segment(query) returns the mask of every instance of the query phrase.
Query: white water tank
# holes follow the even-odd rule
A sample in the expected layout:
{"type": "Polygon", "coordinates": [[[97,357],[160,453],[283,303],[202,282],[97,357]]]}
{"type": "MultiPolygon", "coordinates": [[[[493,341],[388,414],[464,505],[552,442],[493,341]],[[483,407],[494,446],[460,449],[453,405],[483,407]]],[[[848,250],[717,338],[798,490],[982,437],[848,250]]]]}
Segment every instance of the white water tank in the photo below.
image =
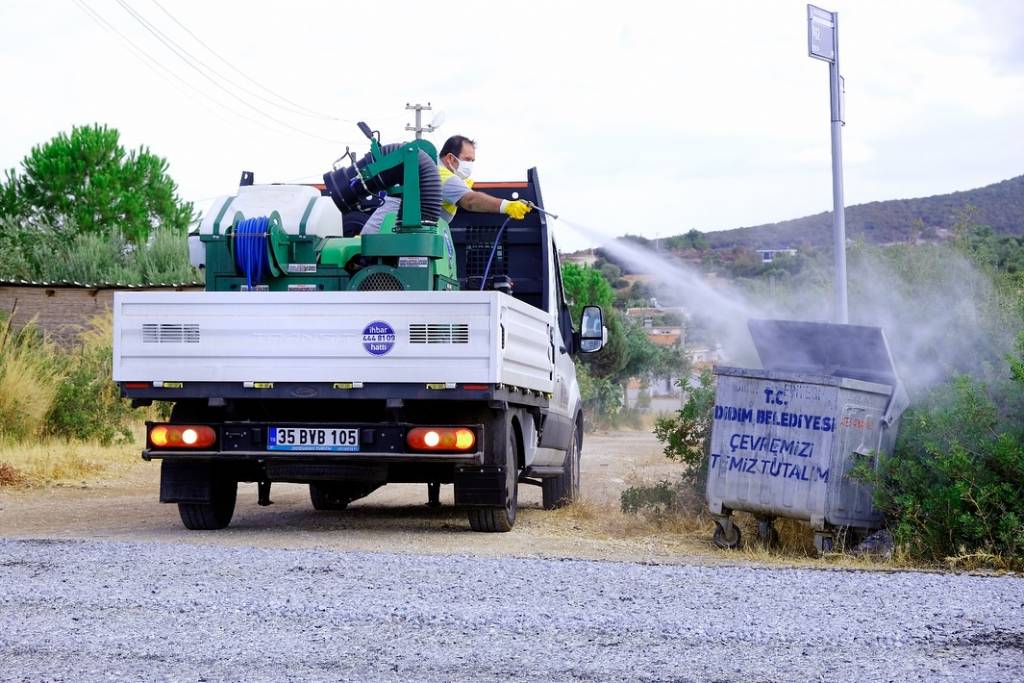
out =
{"type": "Polygon", "coordinates": [[[246,218],[269,216],[274,210],[281,216],[283,228],[289,234],[296,235],[303,234],[321,237],[343,237],[341,214],[330,197],[321,196],[319,189],[305,185],[253,185],[239,187],[237,195],[220,197],[214,200],[201,222],[199,235],[224,234],[232,224],[235,216],[239,212],[246,218]]]}

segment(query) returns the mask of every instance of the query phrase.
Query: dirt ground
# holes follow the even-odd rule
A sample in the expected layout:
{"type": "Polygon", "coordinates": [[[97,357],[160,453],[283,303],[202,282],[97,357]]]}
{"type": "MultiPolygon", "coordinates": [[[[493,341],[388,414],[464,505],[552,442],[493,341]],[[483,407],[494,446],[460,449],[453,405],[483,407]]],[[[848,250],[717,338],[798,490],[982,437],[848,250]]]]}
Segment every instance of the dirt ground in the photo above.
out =
{"type": "Polygon", "coordinates": [[[331,549],[446,554],[502,555],[669,562],[691,561],[712,562],[729,560],[712,546],[703,528],[680,534],[619,513],[619,493],[628,486],[673,477],[680,467],[662,456],[659,444],[649,432],[618,432],[586,435],[582,461],[583,504],[559,511],[543,511],[539,487],[520,486],[520,516],[512,532],[504,534],[471,533],[465,513],[452,507],[452,486],[442,487],[441,509],[426,508],[426,485],[388,485],[340,512],[314,512],[305,485],[274,484],[271,507],[257,506],[255,484],[241,484],[234,520],[226,531],[190,532],[181,527],[176,506],[158,504],[159,464],[140,462],[114,477],[77,485],[38,489],[0,489],[0,537],[135,540],[175,543],[183,542],[281,548],[322,547],[331,549]]]}

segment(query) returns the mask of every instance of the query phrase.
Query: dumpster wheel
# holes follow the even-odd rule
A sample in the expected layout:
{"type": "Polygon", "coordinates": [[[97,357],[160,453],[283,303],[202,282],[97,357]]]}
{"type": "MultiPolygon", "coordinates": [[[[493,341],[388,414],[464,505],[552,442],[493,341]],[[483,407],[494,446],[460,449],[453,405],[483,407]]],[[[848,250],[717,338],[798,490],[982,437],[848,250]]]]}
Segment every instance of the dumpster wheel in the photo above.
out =
{"type": "Polygon", "coordinates": [[[713,536],[713,541],[716,546],[723,549],[736,549],[740,546],[741,540],[741,533],[739,527],[735,524],[728,522],[724,525],[721,522],[715,521],[716,527],[713,536]],[[728,531],[725,529],[727,525],[728,531]]]}

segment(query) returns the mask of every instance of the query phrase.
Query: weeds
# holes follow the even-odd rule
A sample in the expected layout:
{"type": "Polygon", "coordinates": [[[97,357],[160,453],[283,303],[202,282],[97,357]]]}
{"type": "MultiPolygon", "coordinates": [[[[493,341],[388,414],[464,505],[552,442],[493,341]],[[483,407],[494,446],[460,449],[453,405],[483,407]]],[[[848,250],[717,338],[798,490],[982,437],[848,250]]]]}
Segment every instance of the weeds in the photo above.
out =
{"type": "Polygon", "coordinates": [[[60,358],[57,364],[63,366],[65,380],[58,387],[47,417],[45,433],[51,437],[84,440],[95,440],[104,445],[128,440],[130,436],[129,426],[134,412],[121,397],[112,379],[112,317],[105,315],[94,318],[87,329],[80,333],[76,349],[70,354],[60,358]]]}
{"type": "Polygon", "coordinates": [[[15,487],[41,486],[81,481],[109,471],[123,469],[138,461],[140,446],[139,442],[131,442],[115,446],[69,441],[50,440],[39,443],[12,443],[0,446],[0,486],[15,487]]]}
{"type": "Polygon", "coordinates": [[[64,375],[57,366],[58,354],[54,347],[45,340],[32,322],[19,330],[13,329],[10,317],[3,325],[0,335],[0,439],[11,440],[21,440],[37,435],[43,431],[47,418],[64,375]]]}
{"type": "Polygon", "coordinates": [[[651,485],[639,485],[628,488],[622,492],[620,499],[620,508],[623,513],[646,515],[650,517],[657,517],[679,513],[700,514],[703,509],[703,498],[694,491],[692,485],[685,479],[680,479],[674,482],[667,480],[662,480],[651,485]]]}
{"type": "Polygon", "coordinates": [[[112,348],[112,321],[109,315],[97,317],[79,336],[77,346],[67,351],[47,341],[32,322],[16,331],[8,318],[0,327],[0,486],[16,486],[77,478],[102,471],[108,467],[110,457],[123,457],[124,448],[111,448],[112,443],[122,445],[133,442],[131,429],[135,413],[121,398],[111,376],[112,348]]]}

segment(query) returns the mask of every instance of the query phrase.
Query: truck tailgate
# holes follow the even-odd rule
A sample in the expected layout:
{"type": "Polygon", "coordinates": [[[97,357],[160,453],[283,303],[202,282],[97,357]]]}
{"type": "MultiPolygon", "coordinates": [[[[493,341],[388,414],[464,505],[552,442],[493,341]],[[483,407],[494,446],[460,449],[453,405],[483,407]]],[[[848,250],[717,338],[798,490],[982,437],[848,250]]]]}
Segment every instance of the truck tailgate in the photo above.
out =
{"type": "Polygon", "coordinates": [[[113,380],[121,382],[268,382],[471,383],[504,384],[548,393],[553,387],[553,346],[549,316],[543,311],[499,292],[417,292],[117,292],[114,298],[113,380]]]}

